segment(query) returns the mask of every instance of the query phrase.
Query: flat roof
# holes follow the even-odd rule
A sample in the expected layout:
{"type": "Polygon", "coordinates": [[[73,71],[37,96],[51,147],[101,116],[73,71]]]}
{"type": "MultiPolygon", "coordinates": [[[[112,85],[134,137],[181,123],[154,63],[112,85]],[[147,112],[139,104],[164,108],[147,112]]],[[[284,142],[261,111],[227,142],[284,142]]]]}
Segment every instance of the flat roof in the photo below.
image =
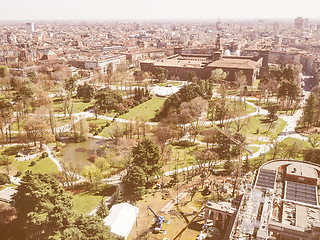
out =
{"type": "Polygon", "coordinates": [[[168,67],[181,67],[186,68],[184,67],[197,68],[203,68],[202,64],[203,64],[205,60],[200,60],[184,59],[172,58],[174,59],[164,59],[156,61],[153,62],[155,67],[167,66],[168,67]]]}
{"type": "Polygon", "coordinates": [[[302,163],[301,163],[296,162],[289,165],[288,164],[287,170],[287,174],[298,176],[306,177],[310,178],[314,178],[317,179],[318,177],[317,171],[313,168],[309,166],[302,163]]]}
{"type": "Polygon", "coordinates": [[[243,59],[227,58],[223,58],[220,60],[218,60],[208,64],[208,67],[223,68],[230,68],[247,69],[254,69],[258,67],[258,63],[252,60],[248,59],[243,59]]]}
{"type": "Polygon", "coordinates": [[[294,224],[298,227],[305,228],[307,227],[307,207],[298,205],[294,206],[296,207],[296,224],[294,224]]]}

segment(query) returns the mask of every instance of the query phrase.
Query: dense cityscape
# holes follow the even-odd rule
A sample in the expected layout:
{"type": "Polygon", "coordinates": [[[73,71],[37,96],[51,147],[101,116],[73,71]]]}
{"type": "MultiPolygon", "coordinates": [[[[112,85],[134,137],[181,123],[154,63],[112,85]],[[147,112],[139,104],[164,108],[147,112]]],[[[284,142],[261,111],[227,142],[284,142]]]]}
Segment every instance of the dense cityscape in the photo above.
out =
{"type": "Polygon", "coordinates": [[[121,239],[250,240],[320,240],[320,234],[320,20],[306,17],[279,19],[227,19],[215,17],[210,20],[60,20],[0,21],[0,239],[74,239],[82,240],[121,239]]]}

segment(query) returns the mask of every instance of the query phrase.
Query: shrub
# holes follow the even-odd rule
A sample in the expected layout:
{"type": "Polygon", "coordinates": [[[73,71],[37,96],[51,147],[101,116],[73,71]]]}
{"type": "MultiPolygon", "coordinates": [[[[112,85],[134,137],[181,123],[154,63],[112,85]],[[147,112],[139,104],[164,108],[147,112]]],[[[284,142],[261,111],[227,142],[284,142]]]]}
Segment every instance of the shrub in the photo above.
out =
{"type": "Polygon", "coordinates": [[[45,158],[49,156],[48,152],[43,152],[41,156],[41,158],[45,158]]]}
{"type": "Polygon", "coordinates": [[[7,174],[1,173],[0,174],[0,185],[9,184],[10,182],[10,178],[7,174]]]}
{"type": "Polygon", "coordinates": [[[96,155],[93,154],[89,156],[88,161],[93,162],[95,162],[96,158],[96,155]]]}
{"type": "Polygon", "coordinates": [[[196,143],[191,142],[187,140],[182,140],[178,141],[172,141],[170,144],[173,146],[187,147],[191,147],[196,145],[196,143]]]}
{"type": "Polygon", "coordinates": [[[37,163],[35,161],[31,161],[30,166],[33,166],[37,163]]]}
{"type": "Polygon", "coordinates": [[[22,172],[21,171],[17,171],[16,175],[14,176],[17,177],[18,177],[22,175],[22,172]]]}
{"type": "Polygon", "coordinates": [[[110,121],[106,121],[106,125],[104,126],[109,127],[111,123],[110,121]]]}

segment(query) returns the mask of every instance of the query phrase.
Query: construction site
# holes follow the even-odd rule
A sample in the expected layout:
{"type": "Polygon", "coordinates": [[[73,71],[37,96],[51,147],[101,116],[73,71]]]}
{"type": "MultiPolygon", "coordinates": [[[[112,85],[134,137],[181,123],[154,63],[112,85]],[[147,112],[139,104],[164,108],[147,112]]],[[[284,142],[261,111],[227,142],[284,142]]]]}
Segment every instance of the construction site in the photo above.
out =
{"type": "Polygon", "coordinates": [[[135,225],[132,230],[129,239],[199,239],[244,240],[248,239],[301,240],[320,240],[319,174],[320,169],[318,165],[297,160],[272,160],[262,165],[255,173],[235,178],[223,176],[212,175],[203,182],[198,176],[189,184],[178,186],[170,191],[159,189],[149,194],[143,202],[139,203],[140,212],[135,225]],[[236,197],[231,200],[230,196],[234,193],[235,179],[237,182],[236,197]],[[198,186],[197,192],[193,194],[194,186],[198,186]]]}

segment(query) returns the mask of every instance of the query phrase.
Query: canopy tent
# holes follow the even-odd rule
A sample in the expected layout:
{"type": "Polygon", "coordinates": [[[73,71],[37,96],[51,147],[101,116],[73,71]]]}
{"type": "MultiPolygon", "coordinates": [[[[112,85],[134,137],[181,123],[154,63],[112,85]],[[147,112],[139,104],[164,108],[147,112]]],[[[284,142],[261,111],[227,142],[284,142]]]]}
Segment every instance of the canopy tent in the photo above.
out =
{"type": "Polygon", "coordinates": [[[115,234],[124,237],[126,240],[135,222],[139,212],[139,208],[127,203],[120,203],[122,204],[117,204],[113,206],[110,210],[110,214],[104,219],[104,224],[110,226],[110,228],[111,232],[115,234]]]}

